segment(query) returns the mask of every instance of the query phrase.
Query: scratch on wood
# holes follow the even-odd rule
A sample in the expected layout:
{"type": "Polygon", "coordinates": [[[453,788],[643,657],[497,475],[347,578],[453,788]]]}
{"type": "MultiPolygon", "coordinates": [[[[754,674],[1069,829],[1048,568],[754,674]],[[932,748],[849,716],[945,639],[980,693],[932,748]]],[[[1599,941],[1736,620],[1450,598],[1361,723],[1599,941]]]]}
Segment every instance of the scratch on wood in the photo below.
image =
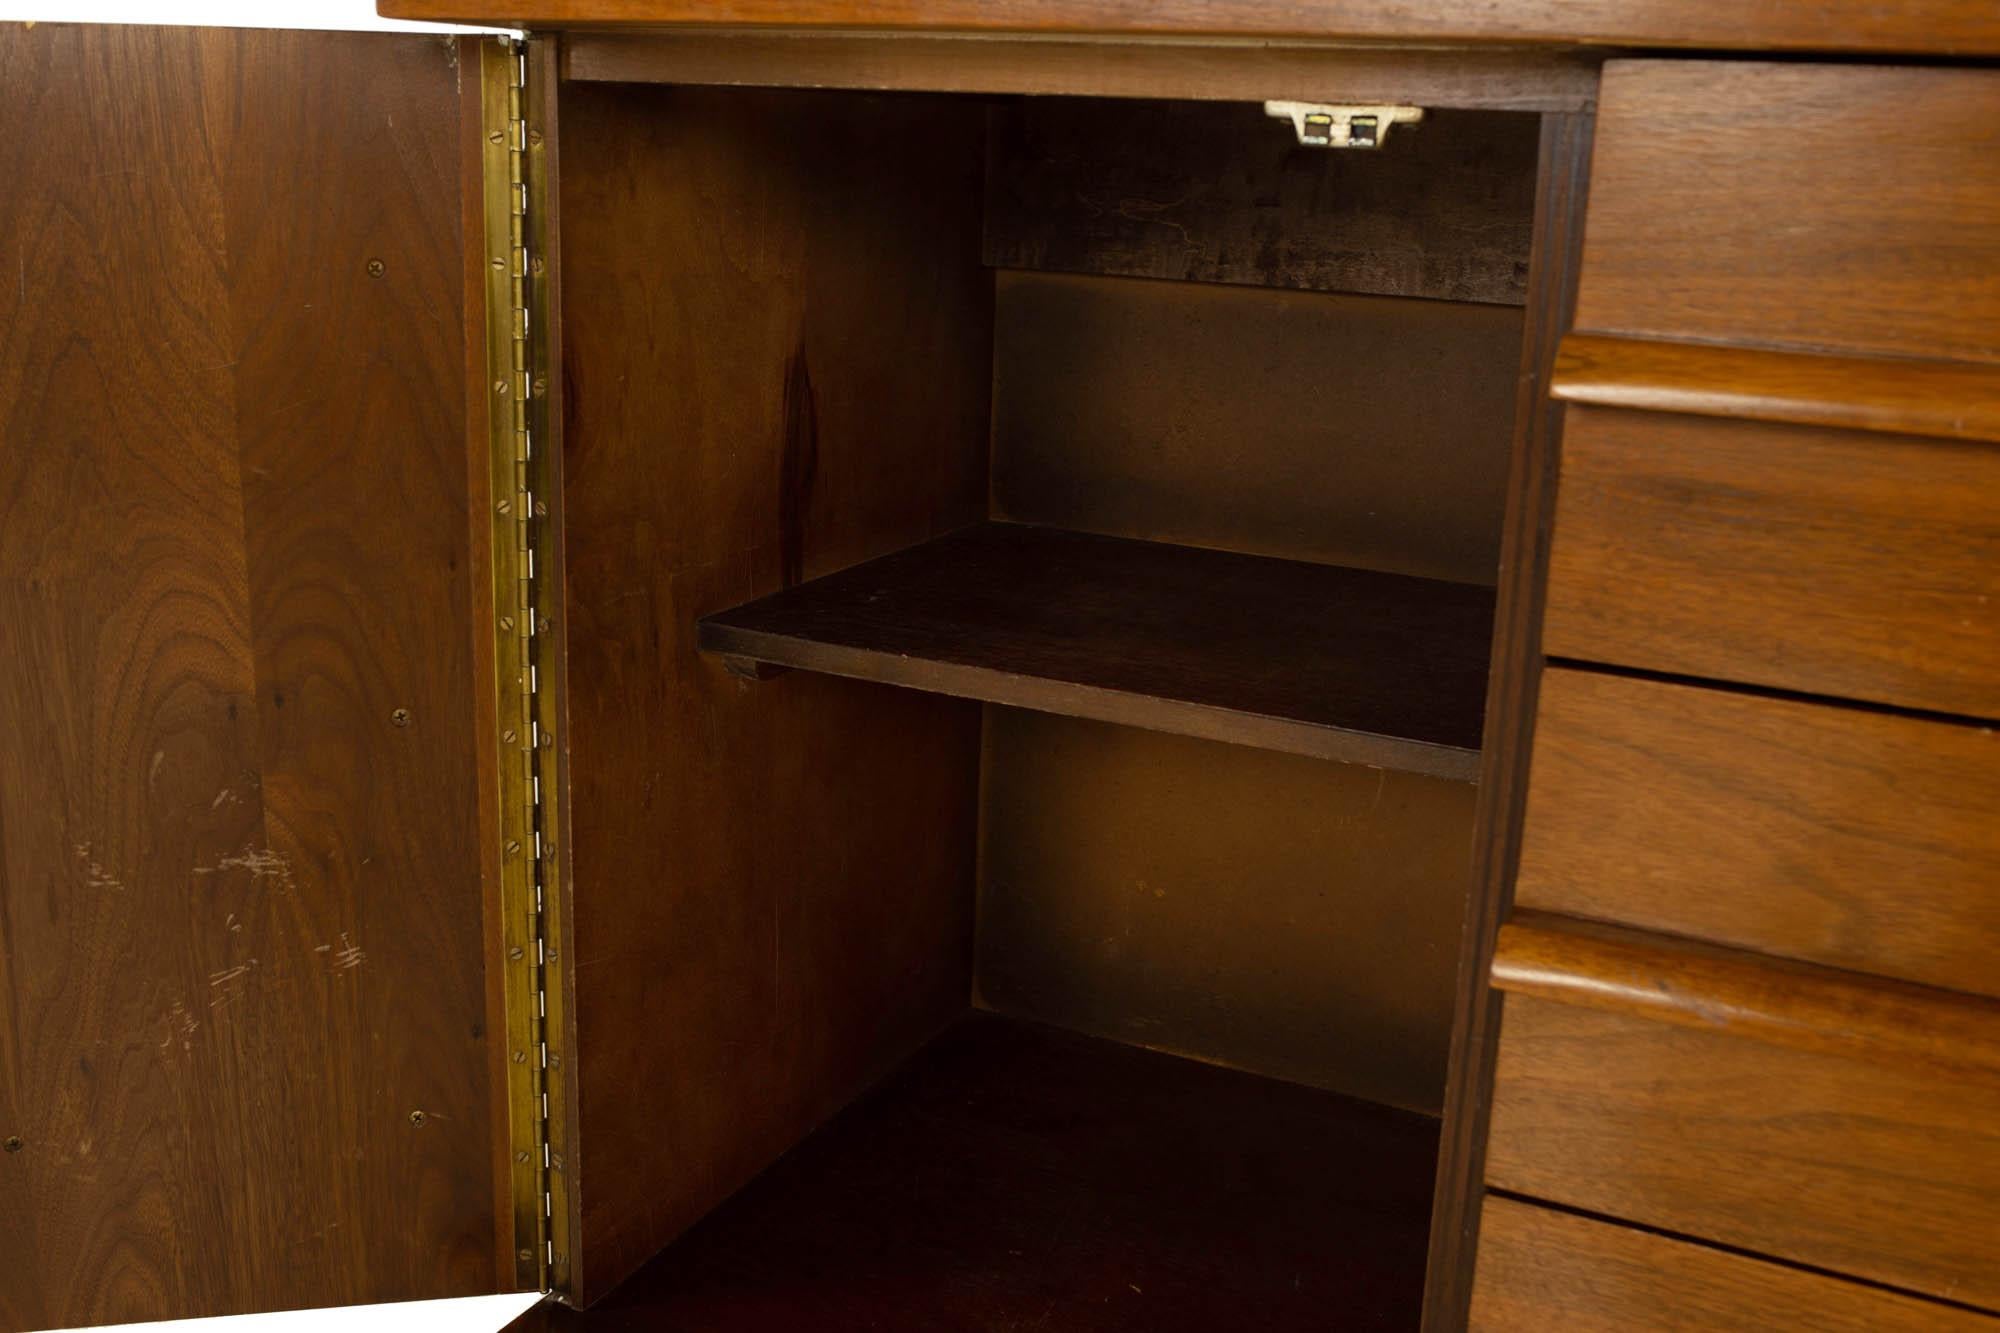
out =
{"type": "Polygon", "coordinates": [[[359,967],[366,959],[365,951],[353,944],[349,934],[343,931],[340,935],[341,948],[333,954],[332,965],[336,970],[346,970],[359,967]]]}
{"type": "Polygon", "coordinates": [[[267,848],[259,848],[246,844],[242,849],[221,858],[213,867],[197,867],[192,871],[196,875],[209,875],[228,870],[247,870],[255,881],[274,880],[281,893],[295,887],[293,873],[288,861],[278,853],[267,848]]]}
{"type": "Polygon", "coordinates": [[[200,1024],[188,1011],[185,1005],[178,999],[173,1001],[165,1018],[168,1029],[167,1035],[161,1044],[161,1049],[169,1049],[178,1040],[184,1052],[192,1052],[191,1038],[200,1024]]]}
{"type": "Polygon", "coordinates": [[[83,873],[86,886],[93,889],[109,889],[115,891],[124,891],[126,887],[120,880],[92,857],[92,846],[88,843],[74,844],[74,850],[83,873]]]}

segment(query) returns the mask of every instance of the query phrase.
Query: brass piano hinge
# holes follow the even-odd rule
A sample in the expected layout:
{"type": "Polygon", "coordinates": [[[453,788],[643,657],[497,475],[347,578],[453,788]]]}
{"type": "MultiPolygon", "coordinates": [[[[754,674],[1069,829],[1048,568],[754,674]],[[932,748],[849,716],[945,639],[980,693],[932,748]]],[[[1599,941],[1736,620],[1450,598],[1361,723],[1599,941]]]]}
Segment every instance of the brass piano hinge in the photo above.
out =
{"type": "Polygon", "coordinates": [[[507,1052],[510,1164],[517,1286],[561,1293],[567,1286],[569,1256],[560,1077],[561,989],[556,983],[563,952],[556,900],[560,811],[554,759],[556,710],[553,683],[542,680],[539,648],[559,583],[556,572],[536,565],[550,521],[542,481],[549,461],[536,457],[537,421],[544,423],[546,335],[534,324],[540,272],[535,190],[544,182],[526,120],[526,44],[502,37],[481,44],[490,491],[494,606],[502,933],[507,1052]]]}

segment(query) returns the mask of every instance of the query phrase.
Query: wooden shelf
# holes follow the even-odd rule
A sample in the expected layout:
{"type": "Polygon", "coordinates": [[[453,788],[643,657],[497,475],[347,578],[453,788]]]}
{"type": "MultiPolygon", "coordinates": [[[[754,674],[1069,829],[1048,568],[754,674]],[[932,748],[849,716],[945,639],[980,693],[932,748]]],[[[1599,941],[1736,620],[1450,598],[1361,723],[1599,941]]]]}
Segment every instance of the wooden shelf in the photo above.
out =
{"type": "Polygon", "coordinates": [[[701,621],[701,648],[730,657],[1343,761],[1476,781],[1493,605],[1492,591],[1477,586],[1014,524],[987,523],[795,587],[701,621]]]}
{"type": "Polygon", "coordinates": [[[953,1027],[884,1084],[848,1108],[586,1313],[537,1306],[515,1329],[701,1329],[712,1333],[1033,1328],[1048,1333],[1414,1329],[1418,1325],[1437,1134],[1434,1118],[1030,1024],[978,1014],[953,1027]]]}

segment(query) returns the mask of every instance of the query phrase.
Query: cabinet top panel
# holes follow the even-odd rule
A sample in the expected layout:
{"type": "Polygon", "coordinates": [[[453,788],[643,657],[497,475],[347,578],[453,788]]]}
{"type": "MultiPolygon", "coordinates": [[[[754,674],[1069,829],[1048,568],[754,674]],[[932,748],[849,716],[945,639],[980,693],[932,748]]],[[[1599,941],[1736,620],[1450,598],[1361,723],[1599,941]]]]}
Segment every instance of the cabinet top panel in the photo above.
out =
{"type": "Polygon", "coordinates": [[[390,17],[554,27],[590,25],[731,25],[786,28],[1087,34],[1215,39],[1235,37],[1404,42],[1510,43],[1655,48],[2000,55],[2000,8],[1985,0],[1821,0],[1817,3],[1746,5],[1739,0],[1495,0],[1483,5],[1451,5],[1432,0],[378,0],[379,13],[390,17]]]}

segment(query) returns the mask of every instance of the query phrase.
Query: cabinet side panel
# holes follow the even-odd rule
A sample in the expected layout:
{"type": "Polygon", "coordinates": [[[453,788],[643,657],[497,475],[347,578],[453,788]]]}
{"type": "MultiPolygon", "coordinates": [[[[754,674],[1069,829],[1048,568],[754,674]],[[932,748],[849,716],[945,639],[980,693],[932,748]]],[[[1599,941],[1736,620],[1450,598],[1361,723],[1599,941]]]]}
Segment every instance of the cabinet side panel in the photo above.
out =
{"type": "Polygon", "coordinates": [[[696,651],[696,618],[983,517],[993,289],[979,262],[982,108],[951,99],[566,84],[563,94],[564,445],[579,1159],[571,1167],[581,1211],[571,1295],[591,1302],[968,1004],[980,712],[976,705],[804,673],[748,683],[696,651]]]}
{"type": "Polygon", "coordinates": [[[34,128],[0,143],[0,458],[0,1139],[0,1327],[45,1327],[479,1293],[496,1289],[495,1205],[476,794],[456,43],[373,36],[36,25],[0,34],[0,123],[34,128]]]}

